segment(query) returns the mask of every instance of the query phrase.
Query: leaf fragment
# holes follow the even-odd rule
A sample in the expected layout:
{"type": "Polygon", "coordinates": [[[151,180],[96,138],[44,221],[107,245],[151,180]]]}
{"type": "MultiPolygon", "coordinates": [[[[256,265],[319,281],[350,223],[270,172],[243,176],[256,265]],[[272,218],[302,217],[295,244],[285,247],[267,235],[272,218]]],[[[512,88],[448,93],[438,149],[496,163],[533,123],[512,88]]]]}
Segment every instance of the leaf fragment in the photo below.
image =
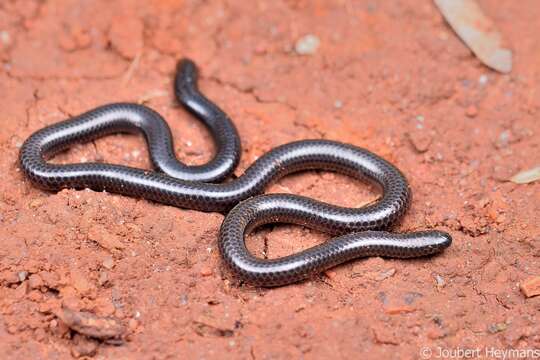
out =
{"type": "Polygon", "coordinates": [[[517,184],[524,184],[540,180],[540,166],[539,166],[523,171],[522,171],[514,175],[510,180],[511,181],[517,184]]]}

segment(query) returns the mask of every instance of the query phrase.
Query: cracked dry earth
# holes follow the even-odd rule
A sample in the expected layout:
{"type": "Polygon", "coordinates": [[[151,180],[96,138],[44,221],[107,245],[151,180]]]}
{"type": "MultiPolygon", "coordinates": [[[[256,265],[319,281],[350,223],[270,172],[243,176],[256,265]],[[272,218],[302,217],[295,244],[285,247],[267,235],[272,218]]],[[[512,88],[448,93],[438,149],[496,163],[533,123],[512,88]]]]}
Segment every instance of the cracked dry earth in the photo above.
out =
{"type": "MultiPolygon", "coordinates": [[[[453,34],[431,2],[405,1],[195,1],[165,0],[145,1],[5,0],[0,3],[0,103],[2,109],[0,207],[0,354],[9,359],[91,357],[98,359],[241,358],[253,359],[330,358],[417,359],[421,348],[540,348],[539,297],[525,298],[518,284],[540,272],[539,183],[519,185],[506,181],[512,174],[539,164],[540,73],[539,4],[535,1],[479,1],[514,50],[514,71],[504,76],[484,68],[453,34]],[[178,57],[192,57],[202,69],[201,89],[230,115],[239,129],[244,149],[237,176],[260,155],[279,144],[306,138],[329,138],[365,147],[395,163],[407,175],[414,193],[413,205],[396,231],[439,228],[453,234],[454,244],[438,257],[405,261],[374,258],[350,262],[302,283],[275,289],[259,289],[241,283],[223,267],[215,241],[224,215],[180,209],[109,193],[67,190],[51,194],[32,187],[17,168],[18,149],[25,138],[38,129],[101,104],[120,101],[142,102],[162,113],[172,126],[178,158],[190,164],[204,163],[212,156],[212,141],[203,126],[175,103],[171,82],[178,57]],[[295,53],[295,42],[310,33],[321,41],[315,52],[304,56],[295,53]]],[[[379,197],[376,190],[344,176],[320,171],[286,177],[270,187],[267,192],[291,192],[346,206],[360,206],[379,197]]],[[[104,161],[151,168],[141,136],[113,135],[72,149],[55,157],[56,162],[104,161]]],[[[275,225],[262,228],[248,239],[248,246],[257,256],[274,258],[304,249],[327,239],[327,235],[297,226],[275,225]]]]}

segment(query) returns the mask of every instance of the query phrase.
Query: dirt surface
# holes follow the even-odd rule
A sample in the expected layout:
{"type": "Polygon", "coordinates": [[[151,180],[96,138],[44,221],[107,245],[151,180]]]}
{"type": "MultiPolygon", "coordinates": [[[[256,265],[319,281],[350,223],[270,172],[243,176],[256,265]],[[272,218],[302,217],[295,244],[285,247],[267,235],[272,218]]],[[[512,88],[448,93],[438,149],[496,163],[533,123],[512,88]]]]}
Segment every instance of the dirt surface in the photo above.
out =
{"type": "MultiPolygon", "coordinates": [[[[484,68],[452,32],[430,1],[257,1],[3,0],[0,4],[0,104],[2,109],[0,183],[0,354],[9,359],[91,357],[102,359],[242,358],[247,359],[330,358],[417,359],[422,347],[453,349],[461,348],[540,349],[540,296],[527,298],[520,290],[521,282],[540,274],[540,182],[520,186],[506,181],[512,174],[539,164],[540,68],[539,7],[538,1],[479,1],[488,16],[493,19],[515,54],[512,74],[502,75],[484,68]],[[212,156],[212,141],[203,126],[175,103],[171,85],[177,58],[191,56],[202,69],[201,89],[228,112],[239,129],[244,149],[238,175],[261,154],[277,145],[304,138],[335,139],[368,148],[396,164],[409,178],[414,194],[413,206],[396,232],[436,228],[452,233],[454,244],[438,257],[408,261],[373,258],[342,265],[309,281],[277,289],[260,289],[242,284],[223,267],[215,241],[223,214],[191,211],[107,193],[67,190],[55,194],[35,189],[21,174],[17,165],[18,150],[25,138],[38,129],[106,102],[142,101],[166,116],[174,132],[178,157],[190,164],[203,163],[212,156]],[[296,42],[310,33],[319,39],[319,46],[300,56],[296,42]]],[[[292,192],[347,206],[360,206],[378,197],[377,190],[346,177],[321,171],[289,176],[270,187],[269,192],[292,192]]],[[[116,134],[70,150],[55,158],[57,162],[104,161],[150,168],[143,138],[116,134]]],[[[296,226],[278,225],[261,229],[249,238],[249,248],[256,254],[273,258],[301,250],[327,239],[327,235],[296,226]]]]}

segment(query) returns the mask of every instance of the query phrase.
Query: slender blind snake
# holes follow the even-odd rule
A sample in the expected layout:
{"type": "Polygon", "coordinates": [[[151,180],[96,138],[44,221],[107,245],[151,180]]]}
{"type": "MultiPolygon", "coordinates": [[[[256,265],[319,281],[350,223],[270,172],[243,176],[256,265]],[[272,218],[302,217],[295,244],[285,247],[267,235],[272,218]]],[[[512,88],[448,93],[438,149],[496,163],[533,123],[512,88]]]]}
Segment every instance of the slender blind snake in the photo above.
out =
{"type": "Polygon", "coordinates": [[[229,268],[243,280],[259,286],[278,286],[295,282],[352,259],[367,256],[380,256],[406,258],[428,255],[440,252],[451,244],[451,235],[438,231],[430,231],[396,234],[386,232],[405,212],[410,204],[411,193],[404,175],[390,163],[367,150],[351,145],[329,140],[302,140],[278,146],[260,157],[240,177],[221,183],[215,183],[229,176],[238,163],[240,155],[240,140],[234,125],[223,111],[200,93],[197,87],[197,69],[192,61],[185,59],[179,62],[175,83],[175,92],[179,101],[205,123],[216,142],[217,151],[213,159],[206,164],[198,166],[188,166],[179,162],[174,155],[171,132],[166,122],[158,113],[142,105],[123,103],[106,105],[37,131],[24,142],[20,152],[20,169],[39,188],[55,191],[65,188],[88,188],[143,198],[179,207],[207,211],[229,212],[221,227],[218,242],[222,256],[229,268]],[[382,197],[376,203],[360,208],[347,208],[332,205],[301,196],[280,194],[260,195],[270,182],[291,173],[311,169],[330,170],[373,182],[382,188],[382,197]],[[141,131],[148,144],[149,154],[156,171],[103,163],[53,164],[46,162],[47,158],[77,142],[83,142],[112,133],[141,131]],[[296,223],[339,236],[313,248],[279,259],[260,259],[250,254],[245,245],[245,236],[257,226],[275,222],[296,223]]]}

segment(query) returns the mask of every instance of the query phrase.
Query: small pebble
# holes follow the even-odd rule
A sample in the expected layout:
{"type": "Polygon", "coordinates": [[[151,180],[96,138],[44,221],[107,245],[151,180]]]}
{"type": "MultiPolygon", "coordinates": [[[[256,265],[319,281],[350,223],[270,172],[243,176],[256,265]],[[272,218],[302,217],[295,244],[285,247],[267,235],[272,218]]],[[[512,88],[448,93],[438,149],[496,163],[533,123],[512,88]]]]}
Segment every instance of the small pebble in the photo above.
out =
{"type": "Polygon", "coordinates": [[[100,286],[102,286],[106,284],[109,280],[109,278],[107,272],[103,271],[102,270],[99,274],[98,282],[100,286]]]}
{"type": "Polygon", "coordinates": [[[65,336],[66,334],[70,332],[70,328],[63,322],[62,321],[52,320],[49,324],[50,329],[53,334],[58,336],[61,337],[65,336]]]}
{"type": "Polygon", "coordinates": [[[40,271],[40,276],[43,281],[44,285],[49,288],[57,288],[59,285],[59,278],[57,274],[50,272],[46,271],[42,271],[41,273],[40,271]]]}
{"type": "Polygon", "coordinates": [[[51,312],[53,308],[54,304],[52,300],[51,302],[49,299],[49,301],[41,303],[40,304],[38,310],[41,314],[42,313],[46,314],[51,312]]]}
{"type": "Polygon", "coordinates": [[[122,249],[125,247],[120,237],[104,228],[103,226],[99,225],[92,225],[89,229],[87,235],[88,239],[96,243],[105,249],[112,251],[118,249],[122,249]]]}
{"type": "Polygon", "coordinates": [[[445,336],[445,332],[441,329],[437,328],[433,328],[429,330],[428,330],[426,335],[427,335],[428,338],[432,340],[435,340],[446,337],[445,336]]]}
{"type": "Polygon", "coordinates": [[[73,357],[78,358],[83,358],[81,357],[88,358],[93,357],[97,352],[98,347],[98,343],[96,340],[77,334],[74,337],[74,344],[71,349],[71,353],[73,357]]]}
{"type": "Polygon", "coordinates": [[[407,292],[403,297],[405,304],[409,305],[413,304],[416,300],[417,299],[423,297],[423,294],[416,292],[407,292]]]}
{"type": "Polygon", "coordinates": [[[342,108],[343,104],[344,103],[340,100],[336,100],[334,103],[334,107],[337,109],[338,109],[342,108]]]}
{"type": "Polygon", "coordinates": [[[376,278],[376,280],[381,281],[391,277],[396,273],[396,269],[395,268],[391,268],[378,274],[376,278]]]}
{"type": "Polygon", "coordinates": [[[76,50],[76,44],[72,37],[66,34],[62,34],[59,38],[59,44],[60,48],[66,51],[71,52],[75,50],[76,50]]]}
{"type": "Polygon", "coordinates": [[[95,313],[84,311],[76,311],[64,308],[54,313],[58,318],[70,328],[74,331],[82,335],[86,335],[86,337],[104,340],[107,339],[119,339],[125,330],[120,320],[110,316],[104,317],[93,314],[95,313]]]}
{"type": "Polygon", "coordinates": [[[266,54],[267,53],[267,49],[266,44],[262,43],[260,43],[256,45],[254,49],[255,54],[260,55],[266,54]]]}
{"type": "Polygon", "coordinates": [[[114,267],[114,261],[112,257],[110,256],[106,256],[102,263],[102,264],[104,267],[110,270],[114,267]]]}
{"type": "Polygon", "coordinates": [[[443,277],[437,274],[435,277],[437,287],[444,287],[445,285],[445,281],[443,277]]]}
{"type": "Polygon", "coordinates": [[[433,140],[432,134],[425,131],[414,131],[406,133],[406,135],[414,149],[418,153],[424,153],[428,151],[433,140]]]}
{"type": "Polygon", "coordinates": [[[43,205],[43,200],[40,198],[36,198],[30,202],[29,207],[33,209],[37,208],[43,205]]]}
{"type": "Polygon", "coordinates": [[[505,148],[509,145],[510,141],[511,135],[510,131],[506,130],[499,135],[499,136],[495,145],[498,148],[505,148]]]}
{"type": "Polygon", "coordinates": [[[188,296],[186,294],[182,294],[181,296],[180,294],[180,304],[183,305],[187,305],[188,301],[188,296]]]}
{"type": "Polygon", "coordinates": [[[488,81],[489,80],[487,75],[481,75],[478,80],[479,84],[482,85],[486,85],[488,81]]]}
{"type": "Polygon", "coordinates": [[[8,285],[15,284],[19,283],[20,281],[18,274],[14,272],[5,272],[0,276],[0,280],[3,281],[5,281],[8,285]]]}
{"type": "Polygon", "coordinates": [[[492,324],[488,326],[488,331],[493,334],[503,331],[507,328],[507,325],[504,323],[498,323],[496,324],[492,324]]]}
{"type": "Polygon", "coordinates": [[[209,267],[205,267],[201,269],[200,274],[205,277],[210,276],[213,274],[213,270],[209,267]]]}
{"type": "Polygon", "coordinates": [[[34,291],[29,292],[27,296],[28,300],[32,301],[37,303],[41,301],[43,297],[41,292],[37,290],[32,290],[34,291]]]}
{"type": "Polygon", "coordinates": [[[128,326],[131,331],[135,331],[137,328],[139,324],[139,322],[135,319],[131,318],[128,322],[128,326]]]}
{"type": "Polygon", "coordinates": [[[45,339],[46,335],[46,333],[43,328],[37,328],[34,332],[34,336],[37,341],[43,341],[45,339]]]}
{"type": "Polygon", "coordinates": [[[42,279],[39,275],[35,274],[31,274],[29,278],[29,287],[32,289],[37,289],[41,288],[44,284],[42,279]]]}
{"type": "Polygon", "coordinates": [[[325,270],[325,275],[326,275],[328,279],[333,280],[334,280],[337,274],[336,272],[331,270],[327,270],[326,272],[325,270]]]}
{"type": "Polygon", "coordinates": [[[467,116],[472,118],[477,116],[476,115],[478,114],[478,110],[476,106],[472,105],[470,105],[466,110],[466,114],[467,116]]]}
{"type": "Polygon", "coordinates": [[[119,319],[124,319],[126,316],[125,312],[121,308],[117,308],[115,311],[114,316],[119,319]]]}
{"type": "Polygon", "coordinates": [[[320,41],[318,37],[312,34],[308,34],[298,39],[295,45],[295,52],[300,55],[311,55],[315,54],[320,44],[320,41]]]}
{"type": "Polygon", "coordinates": [[[24,271],[22,271],[18,273],[18,277],[20,282],[24,281],[24,279],[25,281],[28,275],[28,272],[24,271]]]}
{"type": "Polygon", "coordinates": [[[535,276],[528,278],[522,282],[521,281],[520,288],[524,295],[528,298],[540,295],[540,276],[535,276]]]}

